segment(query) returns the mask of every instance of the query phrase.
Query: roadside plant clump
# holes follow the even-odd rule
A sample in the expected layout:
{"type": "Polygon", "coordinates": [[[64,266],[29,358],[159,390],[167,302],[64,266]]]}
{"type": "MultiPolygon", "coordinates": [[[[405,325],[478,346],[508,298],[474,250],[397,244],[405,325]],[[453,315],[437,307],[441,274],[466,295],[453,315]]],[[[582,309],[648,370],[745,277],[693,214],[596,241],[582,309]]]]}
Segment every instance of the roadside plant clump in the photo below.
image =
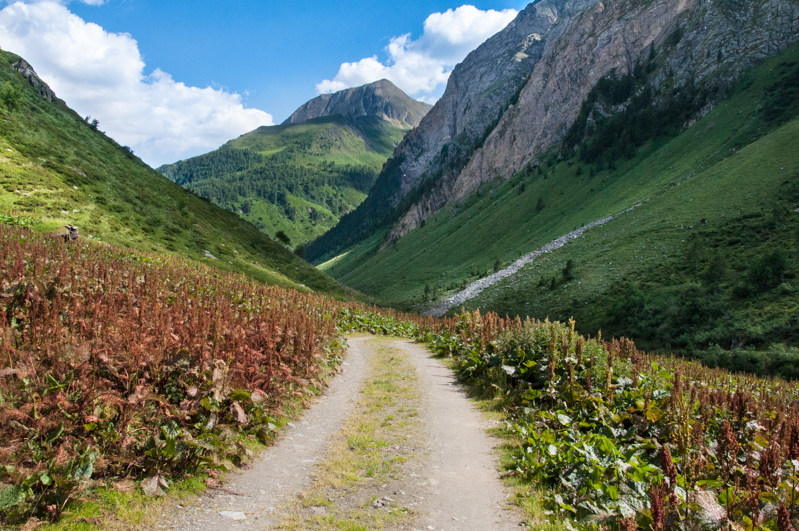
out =
{"type": "Polygon", "coordinates": [[[389,310],[384,310],[376,308],[346,307],[340,310],[338,321],[338,328],[341,333],[364,332],[380,335],[409,338],[416,338],[424,330],[429,329],[435,325],[436,319],[429,317],[421,317],[417,315],[399,313],[389,310]]]}
{"type": "Polygon", "coordinates": [[[117,478],[134,478],[149,494],[163,494],[173,479],[204,470],[226,470],[243,462],[252,454],[248,443],[257,438],[267,443],[287,401],[303,403],[313,387],[321,387],[320,372],[338,362],[341,349],[336,323],[341,304],[325,297],[260,285],[240,276],[223,274],[203,266],[91,244],[67,243],[34,235],[29,229],[0,224],[0,523],[21,523],[31,517],[54,520],[71,500],[91,486],[117,478]]]}
{"type": "Polygon", "coordinates": [[[0,223],[8,226],[25,227],[31,227],[37,222],[36,218],[25,214],[8,213],[0,212],[0,223]]]}
{"type": "Polygon", "coordinates": [[[506,319],[474,312],[461,315],[422,335],[438,353],[455,358],[462,379],[493,385],[499,390],[517,397],[517,407],[512,408],[510,427],[523,441],[516,457],[516,473],[550,486],[551,496],[545,500],[554,516],[573,528],[616,530],[650,529],[654,531],[708,529],[785,531],[799,528],[799,387],[785,381],[740,375],[675,358],[660,357],[639,352],[631,341],[583,338],[576,333],[573,320],[567,324],[506,319]]]}

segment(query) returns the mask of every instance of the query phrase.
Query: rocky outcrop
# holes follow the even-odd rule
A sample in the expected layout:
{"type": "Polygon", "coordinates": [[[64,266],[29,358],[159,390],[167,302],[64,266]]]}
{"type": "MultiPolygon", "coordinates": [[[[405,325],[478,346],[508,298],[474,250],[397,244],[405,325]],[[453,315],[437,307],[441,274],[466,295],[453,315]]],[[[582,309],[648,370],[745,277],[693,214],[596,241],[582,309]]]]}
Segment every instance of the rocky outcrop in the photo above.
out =
{"type": "MultiPolygon", "coordinates": [[[[450,76],[444,96],[439,100],[417,129],[408,134],[395,152],[395,156],[404,158],[402,166],[403,179],[396,193],[397,201],[442,166],[443,173],[453,174],[496,123],[509,104],[523,87],[534,67],[543,55],[550,32],[556,27],[560,14],[557,0],[545,0],[528,6],[506,28],[469,54],[465,60],[455,68],[450,76]]],[[[582,0],[582,4],[592,0],[582,0]]]]}
{"type": "Polygon", "coordinates": [[[529,5],[512,24],[471,53],[453,72],[445,94],[419,126],[400,145],[394,155],[402,158],[401,177],[394,191],[392,207],[427,180],[427,192],[406,207],[392,227],[387,244],[398,239],[449,202],[465,198],[485,182],[498,177],[509,177],[558,144],[577,116],[588,93],[604,75],[629,73],[638,61],[645,60],[653,46],[664,57],[653,81],[655,88],[669,76],[676,83],[689,81],[711,85],[710,92],[720,97],[742,71],[799,40],[799,3],[793,0],[625,0],[546,0],[529,5]],[[459,150],[460,161],[441,156],[442,150],[452,151],[459,150]]]}
{"type": "Polygon", "coordinates": [[[36,73],[32,66],[28,62],[21,58],[20,60],[12,65],[14,69],[15,69],[26,78],[32,87],[49,102],[52,102],[56,100],[56,96],[54,92],[36,73]]]}
{"type": "Polygon", "coordinates": [[[627,74],[655,50],[657,70],[647,75],[653,88],[695,83],[709,94],[708,112],[742,72],[799,40],[799,2],[792,0],[542,0],[528,5],[510,25],[472,52],[452,72],[445,93],[417,127],[403,139],[371,190],[369,198],[347,219],[309,247],[311,260],[338,252],[390,223],[384,247],[399,239],[444,206],[469,196],[483,183],[496,178],[508,178],[552,149],[557,151],[587,96],[603,76],[627,74]]]}
{"type": "Polygon", "coordinates": [[[694,82],[713,85],[711,92],[721,96],[740,73],[799,39],[799,3],[787,0],[657,0],[645,3],[638,0],[624,0],[613,2],[598,2],[574,18],[563,33],[547,50],[546,58],[537,64],[516,105],[509,110],[457,178],[450,199],[462,199],[484,182],[498,176],[507,177],[520,170],[547,149],[561,141],[565,132],[574,121],[586,96],[601,77],[613,71],[622,74],[631,72],[637,61],[644,61],[652,45],[667,55],[653,82],[655,88],[673,73],[678,83],[694,82]],[[663,50],[664,44],[669,38],[676,43],[663,50]]]}
{"type": "Polygon", "coordinates": [[[359,87],[347,89],[331,94],[322,94],[298,108],[282,125],[304,122],[311,119],[338,114],[351,118],[356,118],[362,116],[376,116],[388,121],[403,129],[410,129],[417,126],[432,106],[410,97],[388,80],[383,79],[379,81],[359,87]]]}

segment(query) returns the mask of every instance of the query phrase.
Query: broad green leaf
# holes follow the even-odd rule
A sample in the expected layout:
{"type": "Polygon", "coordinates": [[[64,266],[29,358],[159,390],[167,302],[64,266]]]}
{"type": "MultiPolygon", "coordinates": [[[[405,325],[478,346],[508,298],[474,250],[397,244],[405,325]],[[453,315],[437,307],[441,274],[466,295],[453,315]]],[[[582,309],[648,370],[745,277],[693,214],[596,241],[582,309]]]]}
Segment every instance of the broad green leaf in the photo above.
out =
{"type": "Polygon", "coordinates": [[[62,422],[59,426],[52,431],[47,437],[44,443],[50,444],[59,438],[63,434],[64,430],[64,423],[62,422]]]}
{"type": "Polygon", "coordinates": [[[161,426],[161,430],[166,440],[170,441],[175,439],[180,436],[181,430],[175,422],[169,422],[161,426]]]}
{"type": "Polygon", "coordinates": [[[217,412],[219,408],[217,403],[211,396],[205,396],[201,401],[201,405],[207,410],[211,412],[217,412]]]}
{"type": "Polygon", "coordinates": [[[97,453],[91,452],[84,456],[82,461],[75,469],[72,474],[73,479],[80,480],[87,480],[91,478],[93,471],[93,464],[97,457],[97,453]]]}
{"type": "Polygon", "coordinates": [[[230,400],[237,401],[246,402],[250,401],[252,397],[251,393],[245,390],[239,389],[232,392],[230,396],[230,400]]]}
{"type": "Polygon", "coordinates": [[[168,459],[174,458],[176,454],[176,443],[175,439],[169,439],[164,447],[161,451],[161,454],[168,459]]]}
{"type": "Polygon", "coordinates": [[[516,368],[508,365],[502,365],[502,368],[504,372],[510,376],[514,375],[516,371],[516,368]]]}
{"type": "Polygon", "coordinates": [[[4,510],[22,503],[25,499],[25,489],[19,485],[14,485],[0,491],[0,510],[4,510]]]}

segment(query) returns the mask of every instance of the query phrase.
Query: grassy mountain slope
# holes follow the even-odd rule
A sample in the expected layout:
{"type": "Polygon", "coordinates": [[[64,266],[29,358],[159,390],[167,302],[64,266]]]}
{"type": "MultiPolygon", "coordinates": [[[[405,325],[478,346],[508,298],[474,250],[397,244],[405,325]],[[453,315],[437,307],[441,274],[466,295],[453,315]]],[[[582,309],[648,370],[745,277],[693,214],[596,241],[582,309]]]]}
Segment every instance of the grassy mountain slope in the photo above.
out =
{"type": "Polygon", "coordinates": [[[340,286],[236,216],[181,188],[147,166],[128,150],[88,124],[61,100],[49,102],[33,89],[29,82],[11,66],[20,59],[10,52],[0,51],[0,87],[10,86],[20,96],[18,109],[10,113],[0,103],[0,211],[28,212],[42,220],[40,230],[60,230],[67,223],[79,226],[82,237],[95,239],[144,251],[174,254],[206,262],[223,270],[241,272],[265,282],[295,287],[302,284],[314,290],[341,291],[340,286]]]}
{"type": "Polygon", "coordinates": [[[215,152],[158,168],[168,178],[225,208],[237,212],[271,237],[282,230],[296,246],[317,237],[336,224],[341,216],[352,210],[364,200],[382,166],[406,132],[390,122],[374,116],[348,117],[333,115],[313,119],[300,123],[260,128],[229,142],[215,152]]]}
{"type": "Polygon", "coordinates": [[[694,350],[718,343],[725,348],[796,340],[799,325],[793,317],[799,297],[793,284],[796,271],[798,217],[799,155],[795,148],[799,132],[797,89],[799,48],[793,47],[744,76],[731,96],[690,127],[651,138],[626,156],[602,158],[618,145],[611,142],[591,164],[574,155],[558,162],[556,156],[546,157],[539,171],[529,167],[510,179],[490,182],[460,204],[451,204],[384,251],[377,252],[386,235],[380,232],[320,267],[344,283],[394,305],[409,307],[451,292],[578,227],[626,209],[641,201],[643,206],[587,233],[583,238],[527,266],[520,273],[487,291],[467,306],[504,313],[580,320],[588,330],[628,335],[647,348],[694,350]],[[571,258],[574,279],[565,279],[562,271],[571,258]]]}

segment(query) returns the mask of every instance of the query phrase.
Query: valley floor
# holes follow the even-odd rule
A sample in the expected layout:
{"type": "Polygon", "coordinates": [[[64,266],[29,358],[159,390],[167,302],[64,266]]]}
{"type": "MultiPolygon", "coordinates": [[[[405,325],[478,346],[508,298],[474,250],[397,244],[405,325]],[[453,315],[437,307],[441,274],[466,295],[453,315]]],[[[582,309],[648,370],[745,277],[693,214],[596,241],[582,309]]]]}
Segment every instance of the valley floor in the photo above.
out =
{"type": "Polygon", "coordinates": [[[324,397],[273,446],[265,451],[248,470],[231,478],[224,488],[213,489],[186,507],[176,505],[172,514],[156,528],[192,530],[231,529],[372,529],[499,530],[517,528],[523,517],[506,506],[508,494],[500,483],[495,441],[485,433],[491,423],[474,408],[448,368],[432,357],[424,347],[405,341],[358,336],[349,338],[350,349],[341,374],[334,379],[324,397]]]}

